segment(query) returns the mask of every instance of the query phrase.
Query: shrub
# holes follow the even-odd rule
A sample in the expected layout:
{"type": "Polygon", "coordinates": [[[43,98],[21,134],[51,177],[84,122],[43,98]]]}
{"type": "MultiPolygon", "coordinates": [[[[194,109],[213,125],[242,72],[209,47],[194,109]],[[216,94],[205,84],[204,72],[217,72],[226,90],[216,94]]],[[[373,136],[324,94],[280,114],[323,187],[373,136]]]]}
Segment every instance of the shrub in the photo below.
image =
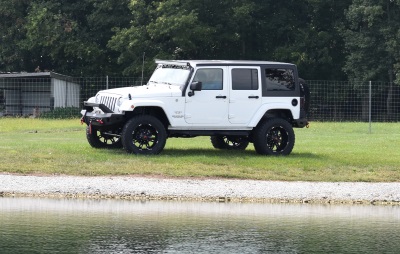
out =
{"type": "Polygon", "coordinates": [[[81,117],[80,110],[81,112],[81,109],[76,107],[66,107],[64,108],[56,108],[50,111],[44,112],[42,114],[41,112],[39,117],[45,119],[66,119],[77,118],[81,117]]]}

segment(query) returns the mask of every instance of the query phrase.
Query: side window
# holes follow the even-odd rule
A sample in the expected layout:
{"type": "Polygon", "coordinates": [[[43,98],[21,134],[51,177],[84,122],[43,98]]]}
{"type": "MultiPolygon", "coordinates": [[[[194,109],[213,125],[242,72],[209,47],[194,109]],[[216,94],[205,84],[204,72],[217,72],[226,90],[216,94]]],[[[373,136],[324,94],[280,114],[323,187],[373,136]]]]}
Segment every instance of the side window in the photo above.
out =
{"type": "Polygon", "coordinates": [[[223,88],[223,71],[222,69],[212,68],[208,68],[210,69],[204,68],[206,69],[198,69],[193,80],[194,81],[198,81],[202,82],[202,90],[222,90],[223,88]]]}
{"type": "Polygon", "coordinates": [[[293,91],[295,90],[295,86],[294,71],[291,69],[276,69],[268,68],[264,70],[266,71],[265,72],[267,91],[293,91]]]}
{"type": "Polygon", "coordinates": [[[258,82],[258,70],[256,69],[244,69],[239,68],[235,69],[232,69],[232,89],[235,90],[258,90],[259,85],[258,82]]]}

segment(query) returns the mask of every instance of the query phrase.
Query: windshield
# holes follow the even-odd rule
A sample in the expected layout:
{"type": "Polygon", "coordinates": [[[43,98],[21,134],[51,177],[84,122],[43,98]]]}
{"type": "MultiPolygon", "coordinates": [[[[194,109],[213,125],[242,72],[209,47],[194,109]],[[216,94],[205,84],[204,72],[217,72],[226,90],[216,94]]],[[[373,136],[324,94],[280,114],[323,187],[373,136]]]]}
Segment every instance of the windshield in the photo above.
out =
{"type": "Polygon", "coordinates": [[[159,65],[152,75],[149,82],[151,83],[164,84],[171,85],[184,86],[188,78],[190,73],[190,69],[180,66],[170,66],[172,65],[167,66],[159,65]]]}

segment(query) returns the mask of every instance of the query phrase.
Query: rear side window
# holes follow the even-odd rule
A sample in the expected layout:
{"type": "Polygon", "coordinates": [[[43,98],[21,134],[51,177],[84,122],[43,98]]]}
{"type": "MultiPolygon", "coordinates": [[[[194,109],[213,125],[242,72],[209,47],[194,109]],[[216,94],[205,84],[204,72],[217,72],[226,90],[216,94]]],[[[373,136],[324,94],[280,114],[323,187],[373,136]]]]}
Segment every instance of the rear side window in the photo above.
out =
{"type": "Polygon", "coordinates": [[[259,85],[258,80],[258,70],[256,69],[244,69],[239,68],[235,69],[232,69],[232,89],[235,90],[258,90],[259,85]]]}
{"type": "Polygon", "coordinates": [[[265,74],[267,91],[294,91],[295,89],[295,82],[294,71],[291,69],[282,69],[272,68],[268,68],[266,69],[265,70],[265,74]]]}

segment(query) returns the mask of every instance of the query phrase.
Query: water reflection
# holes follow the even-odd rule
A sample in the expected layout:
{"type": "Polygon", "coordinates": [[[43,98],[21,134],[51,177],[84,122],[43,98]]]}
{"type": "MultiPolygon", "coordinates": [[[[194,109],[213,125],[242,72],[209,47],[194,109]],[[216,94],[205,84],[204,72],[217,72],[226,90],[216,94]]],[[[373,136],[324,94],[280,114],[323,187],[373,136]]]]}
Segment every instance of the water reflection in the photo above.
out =
{"type": "Polygon", "coordinates": [[[152,201],[148,202],[107,200],[32,199],[28,198],[0,198],[0,253],[177,253],[324,253],[328,252],[341,253],[396,253],[400,248],[400,206],[374,206],[278,204],[203,203],[197,202],[170,202],[152,201]]]}

